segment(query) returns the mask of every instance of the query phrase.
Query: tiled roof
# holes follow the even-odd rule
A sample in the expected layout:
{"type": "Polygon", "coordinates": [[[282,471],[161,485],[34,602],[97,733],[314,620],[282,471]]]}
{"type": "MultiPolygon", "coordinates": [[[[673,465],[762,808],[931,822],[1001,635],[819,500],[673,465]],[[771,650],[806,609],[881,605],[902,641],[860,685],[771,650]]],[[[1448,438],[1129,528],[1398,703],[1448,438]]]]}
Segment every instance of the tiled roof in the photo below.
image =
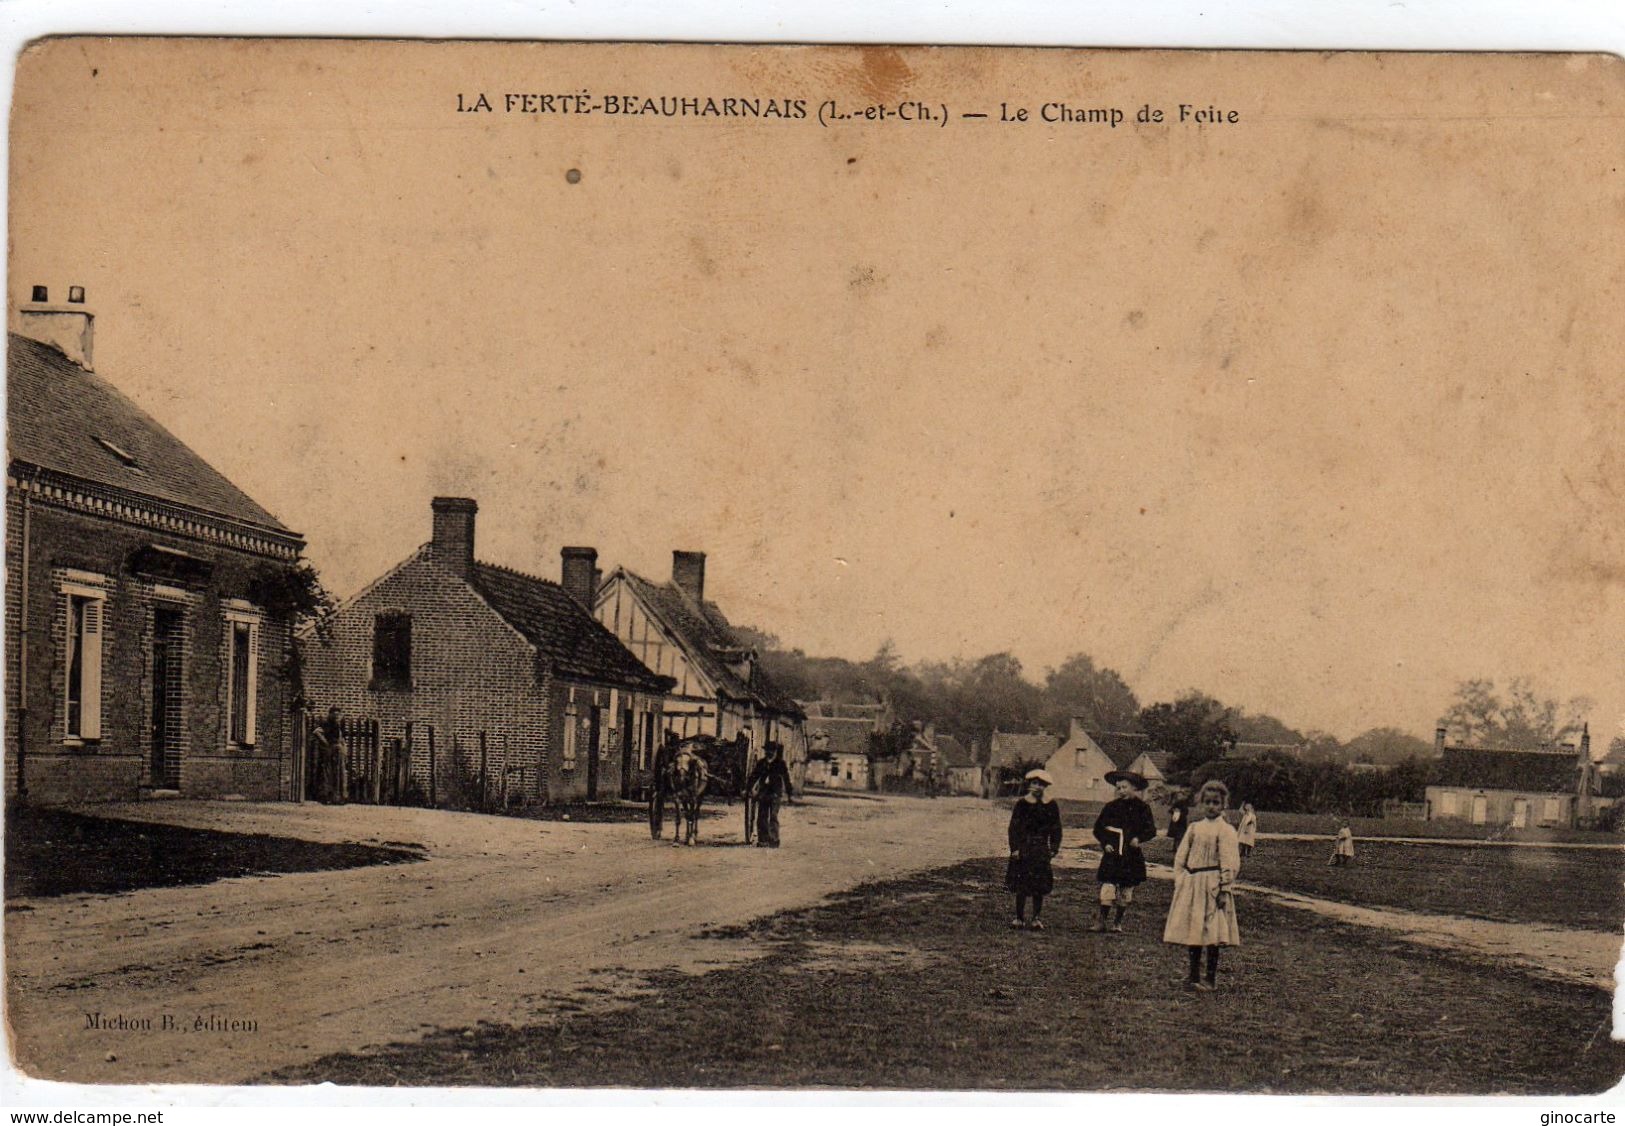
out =
{"type": "Polygon", "coordinates": [[[9,333],[7,364],[7,436],[10,461],[157,499],[283,534],[290,534],[282,524],[108,382],[78,365],[52,346],[9,333]]]}
{"type": "Polygon", "coordinates": [[[1439,764],[1438,785],[1479,789],[1519,790],[1543,793],[1574,793],[1578,784],[1578,759],[1573,751],[1558,752],[1507,750],[1446,746],[1439,764]]]}
{"type": "Polygon", "coordinates": [[[838,719],[827,717],[808,717],[805,723],[805,731],[811,747],[820,735],[828,737],[821,751],[828,754],[841,753],[867,755],[872,747],[871,738],[874,728],[871,722],[862,720],[838,719]]]}
{"type": "Polygon", "coordinates": [[[1235,759],[1253,759],[1268,755],[1283,755],[1296,758],[1303,758],[1307,748],[1302,744],[1288,743],[1271,743],[1238,741],[1228,753],[1227,757],[1235,759]]]}
{"type": "Polygon", "coordinates": [[[859,704],[845,703],[834,703],[833,708],[833,714],[836,718],[849,719],[866,719],[872,722],[879,722],[883,717],[887,706],[879,703],[859,704]]]}
{"type": "Polygon", "coordinates": [[[820,717],[845,720],[866,720],[873,726],[880,724],[885,718],[888,706],[883,703],[850,703],[821,699],[819,700],[802,700],[796,701],[807,718],[820,717]]]}
{"type": "Polygon", "coordinates": [[[469,584],[511,625],[538,649],[561,675],[649,691],[665,692],[675,683],[672,678],[652,673],[558,584],[501,567],[476,562],[469,584]]]}
{"type": "Polygon", "coordinates": [[[1062,743],[1058,737],[1048,734],[1030,734],[994,732],[991,737],[989,765],[997,767],[1011,765],[1024,761],[1046,761],[1062,743]]]}
{"type": "Polygon", "coordinates": [[[936,746],[943,764],[949,767],[971,767],[977,765],[973,748],[961,742],[954,736],[944,734],[936,736],[936,746]]]}
{"type": "Polygon", "coordinates": [[[750,679],[746,683],[722,658],[721,653],[748,648],[713,601],[697,602],[672,584],[657,585],[623,568],[620,572],[647,605],[668,627],[682,636],[686,649],[720,691],[733,698],[753,701],[771,711],[800,719],[804,714],[799,704],[780,690],[761,669],[759,661],[752,662],[750,679]]]}
{"type": "Polygon", "coordinates": [[[1152,750],[1149,736],[1139,733],[1103,732],[1086,732],[1119,770],[1126,769],[1142,754],[1152,750]]]}

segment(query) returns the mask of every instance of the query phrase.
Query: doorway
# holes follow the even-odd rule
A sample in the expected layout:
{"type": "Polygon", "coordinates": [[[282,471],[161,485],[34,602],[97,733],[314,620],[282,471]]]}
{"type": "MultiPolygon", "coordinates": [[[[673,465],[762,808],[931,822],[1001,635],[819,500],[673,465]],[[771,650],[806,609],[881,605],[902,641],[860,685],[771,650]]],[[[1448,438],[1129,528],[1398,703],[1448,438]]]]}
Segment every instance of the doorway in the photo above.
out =
{"type": "Polygon", "coordinates": [[[182,651],[183,610],[178,607],[160,605],[155,607],[151,647],[152,695],[150,722],[150,778],[152,788],[162,790],[178,790],[180,786],[180,736],[184,719],[182,651]]]}
{"type": "Polygon", "coordinates": [[[587,747],[587,785],[586,800],[591,801],[597,800],[599,781],[602,731],[602,709],[595,705],[590,708],[587,747]]]}
{"type": "Polygon", "coordinates": [[[623,711],[621,730],[622,734],[621,763],[621,770],[619,792],[622,800],[631,799],[633,788],[634,743],[636,738],[635,717],[633,710],[628,708],[623,711]]]}

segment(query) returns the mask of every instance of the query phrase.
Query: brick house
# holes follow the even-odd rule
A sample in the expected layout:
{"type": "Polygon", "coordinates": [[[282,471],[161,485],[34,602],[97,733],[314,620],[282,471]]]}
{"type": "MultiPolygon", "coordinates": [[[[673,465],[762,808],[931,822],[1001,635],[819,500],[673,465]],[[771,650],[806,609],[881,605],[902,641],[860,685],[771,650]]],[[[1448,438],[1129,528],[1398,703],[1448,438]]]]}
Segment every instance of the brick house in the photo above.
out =
{"type": "Polygon", "coordinates": [[[42,289],[15,316],[22,332],[8,335],[5,794],[41,804],[167,796],[281,799],[293,797],[297,779],[292,748],[291,622],[258,602],[270,576],[297,564],[304,542],[90,368],[92,319],[76,286],[67,305],[50,306],[42,289]]]}
{"type": "Polygon", "coordinates": [[[1583,732],[1577,746],[1511,749],[1446,745],[1446,730],[1441,727],[1436,730],[1435,746],[1440,755],[1436,782],[1425,789],[1426,819],[1463,819],[1475,824],[1505,825],[1514,828],[1561,826],[1570,828],[1588,821],[1599,811],[1598,771],[1591,759],[1589,730],[1583,732]]]}
{"type": "Polygon", "coordinates": [[[399,739],[410,746],[410,776],[422,795],[442,804],[472,784],[483,747],[489,795],[499,792],[511,803],[631,796],[638,764],[646,762],[661,728],[661,704],[672,679],[652,673],[591,616],[587,608],[593,581],[593,552],[564,548],[561,584],[475,560],[476,501],[442,496],[433,500],[431,541],[339,607],[333,619],[331,644],[302,638],[309,692],[318,711],[337,705],[350,715],[377,720],[383,737],[399,739]]]}
{"type": "Polygon", "coordinates": [[[665,726],[683,736],[708,734],[729,740],[742,729],[750,733],[753,758],[770,739],[783,745],[794,788],[804,786],[807,766],[807,744],[802,707],[777,687],[761,667],[757,654],[735,631],[718,606],[704,597],[705,553],[674,550],[671,582],[658,585],[624,568],[617,568],[604,582],[595,599],[597,618],[652,670],[671,677],[676,683],[665,704],[665,726]]]}

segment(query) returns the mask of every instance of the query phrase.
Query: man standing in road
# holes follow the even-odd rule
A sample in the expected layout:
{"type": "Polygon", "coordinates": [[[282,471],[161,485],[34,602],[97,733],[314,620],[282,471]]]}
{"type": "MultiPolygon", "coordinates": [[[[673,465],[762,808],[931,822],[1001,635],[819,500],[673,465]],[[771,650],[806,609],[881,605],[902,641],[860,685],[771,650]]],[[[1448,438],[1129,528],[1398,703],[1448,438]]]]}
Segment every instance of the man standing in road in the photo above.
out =
{"type": "Polygon", "coordinates": [[[746,784],[746,800],[756,802],[756,830],[758,847],[776,848],[780,846],[779,810],[780,802],[789,800],[790,780],[781,744],[770,741],[765,744],[763,757],[753,768],[746,784]]]}

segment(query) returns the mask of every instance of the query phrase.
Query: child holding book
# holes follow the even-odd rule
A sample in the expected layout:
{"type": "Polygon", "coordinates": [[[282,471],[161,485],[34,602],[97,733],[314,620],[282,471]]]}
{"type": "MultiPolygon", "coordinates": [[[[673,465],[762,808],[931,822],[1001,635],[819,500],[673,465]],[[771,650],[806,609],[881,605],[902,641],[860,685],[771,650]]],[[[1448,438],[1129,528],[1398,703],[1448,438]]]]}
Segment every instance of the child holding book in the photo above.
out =
{"type": "Polygon", "coordinates": [[[1134,888],[1145,882],[1148,874],[1141,845],[1157,836],[1154,815],[1142,796],[1149,783],[1142,775],[1125,769],[1106,773],[1105,780],[1114,786],[1117,796],[1101,808],[1092,832],[1102,849],[1102,858],[1096,875],[1100,888],[1098,919],[1091,926],[1091,931],[1100,932],[1110,929],[1113,933],[1122,933],[1124,913],[1133,900],[1134,888]]]}

